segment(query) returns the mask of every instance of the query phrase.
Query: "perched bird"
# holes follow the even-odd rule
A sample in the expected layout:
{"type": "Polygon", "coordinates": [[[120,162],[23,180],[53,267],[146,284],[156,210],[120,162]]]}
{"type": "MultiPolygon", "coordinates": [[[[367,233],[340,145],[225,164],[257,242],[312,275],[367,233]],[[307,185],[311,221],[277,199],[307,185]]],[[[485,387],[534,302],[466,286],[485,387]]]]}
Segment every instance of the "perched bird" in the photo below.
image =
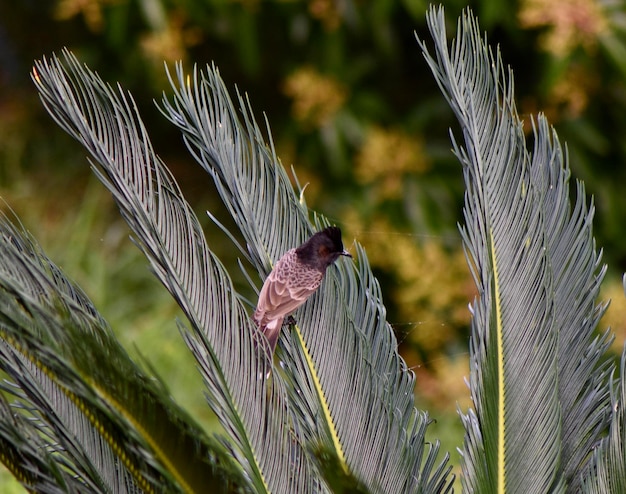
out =
{"type": "Polygon", "coordinates": [[[328,266],[332,264],[341,256],[353,257],[343,247],[340,228],[332,226],[316,233],[299,247],[291,249],[280,258],[265,281],[260,293],[254,319],[269,341],[273,353],[283,322],[284,318],[304,303],[311,294],[319,287],[328,266]]]}

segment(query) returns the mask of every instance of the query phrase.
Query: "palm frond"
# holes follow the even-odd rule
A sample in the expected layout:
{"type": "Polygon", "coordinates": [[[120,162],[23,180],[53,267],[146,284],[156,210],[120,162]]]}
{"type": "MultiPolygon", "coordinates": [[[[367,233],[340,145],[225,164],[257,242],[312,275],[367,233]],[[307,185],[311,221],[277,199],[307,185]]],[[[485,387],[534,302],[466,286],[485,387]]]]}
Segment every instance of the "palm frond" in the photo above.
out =
{"type": "Polygon", "coordinates": [[[593,455],[586,468],[581,475],[582,492],[589,494],[617,494],[626,492],[626,366],[626,346],[621,355],[620,376],[616,387],[611,390],[611,420],[608,435],[594,448],[593,455]]]}
{"type": "Polygon", "coordinates": [[[198,162],[213,178],[224,203],[239,228],[246,243],[246,248],[240,247],[240,251],[263,276],[269,274],[274,261],[289,249],[302,243],[312,234],[313,230],[308,218],[308,211],[303,201],[296,200],[288,176],[279,161],[273,148],[266,145],[263,134],[253,116],[250,103],[238,94],[239,108],[243,121],[238,118],[238,110],[233,104],[216,67],[207,67],[206,73],[194,68],[192,85],[183,71],[182,64],[176,66],[176,81],[167,71],[175,95],[172,103],[164,94],[161,110],[165,116],[181,130],[187,147],[198,162]]]}
{"type": "Polygon", "coordinates": [[[206,385],[210,404],[237,445],[237,449],[233,451],[254,488],[260,492],[306,492],[316,485],[308,473],[308,463],[302,460],[302,448],[291,436],[284,389],[280,381],[259,378],[267,373],[265,356],[258,357],[254,342],[258,331],[247,315],[224,268],[209,250],[198,222],[163,162],[156,156],[132,99],[121,90],[115,91],[66,51],[64,55],[66,67],[56,58],[36,63],[34,78],[46,108],[63,128],[85,146],[97,163],[96,174],[112,193],[135,236],[134,240],[144,252],[157,276],[177,301],[190,321],[191,329],[184,332],[184,338],[197,360],[206,385]]]}
{"type": "MultiPolygon", "coordinates": [[[[16,405],[23,414],[34,417],[28,424],[42,424],[30,433],[46,444],[42,460],[54,459],[67,470],[75,473],[75,479],[66,483],[70,487],[81,481],[81,487],[68,488],[68,491],[121,492],[159,492],[164,489],[171,491],[201,492],[208,485],[234,487],[246,485],[222,446],[206,437],[200,428],[171,401],[169,394],[154,377],[145,375],[130,359],[114,338],[109,328],[82,291],[73,285],[26,234],[11,225],[5,216],[0,221],[0,334],[2,338],[0,368],[13,379],[14,385],[5,385],[4,389],[18,398],[16,405]]],[[[3,425],[15,433],[20,430],[4,415],[3,425]]],[[[41,481],[21,475],[20,479],[32,488],[41,481]]],[[[16,442],[17,451],[28,447],[16,442]]],[[[26,468],[25,462],[15,468],[26,468]]]]}
{"type": "MultiPolygon", "coordinates": [[[[293,391],[288,394],[298,433],[315,449],[320,447],[339,462],[346,475],[353,475],[373,492],[440,492],[449,487],[446,466],[434,467],[438,445],[424,453],[424,432],[429,418],[415,409],[413,396],[414,378],[397,352],[397,342],[386,319],[380,292],[363,251],[357,246],[357,265],[342,261],[329,271],[321,288],[296,314],[297,326],[279,338],[278,358],[281,364],[275,375],[286,380],[293,391]]],[[[271,144],[267,145],[247,100],[238,95],[238,113],[216,69],[208,66],[206,72],[194,70],[192,78],[187,77],[179,64],[177,70],[173,101],[164,98],[162,111],[180,129],[192,154],[212,176],[246,243],[242,252],[261,276],[267,275],[272,264],[286,251],[302,242],[312,231],[328,224],[325,218],[317,217],[312,227],[303,199],[295,194],[271,144]]]]}
{"type": "Polygon", "coordinates": [[[599,438],[606,432],[608,416],[607,410],[610,404],[607,382],[613,366],[609,360],[604,358],[612,339],[608,330],[598,337],[595,330],[607,304],[595,304],[599,296],[600,285],[606,271],[606,265],[601,265],[601,254],[596,251],[592,228],[594,212],[593,202],[588,208],[583,182],[576,181],[576,204],[570,205],[569,170],[566,157],[562,151],[556,133],[550,129],[545,118],[540,116],[535,133],[535,148],[532,155],[532,169],[535,174],[534,182],[544,191],[544,228],[547,233],[547,256],[553,280],[553,299],[554,321],[552,330],[558,337],[557,369],[558,377],[558,394],[562,417],[561,458],[563,477],[570,491],[578,490],[579,476],[599,438]]]}
{"type": "MultiPolygon", "coordinates": [[[[137,445],[126,440],[119,425],[110,420],[110,416],[100,408],[90,407],[91,403],[97,401],[90,395],[88,386],[53,356],[47,354],[45,345],[24,335],[23,327],[15,326],[14,333],[21,331],[21,343],[17,344],[5,331],[1,335],[16,345],[6,344],[0,353],[3,361],[2,368],[14,381],[2,388],[18,397],[13,404],[14,412],[27,417],[30,425],[38,424],[32,434],[39,434],[38,442],[43,446],[42,460],[55,461],[74,476],[74,491],[112,492],[154,492],[158,475],[142,461],[137,445]],[[131,472],[143,472],[135,476],[131,472]],[[73,386],[71,392],[67,385],[73,386]],[[57,377],[62,371],[63,377],[57,377]],[[120,457],[123,453],[124,462],[120,457]]],[[[26,488],[38,491],[37,482],[27,477],[19,478],[26,488]]],[[[22,445],[17,443],[17,449],[23,449],[22,445]]],[[[41,318],[38,322],[51,322],[41,318]]],[[[5,416],[5,426],[10,419],[5,416]]]]}
{"type": "Polygon", "coordinates": [[[576,488],[579,474],[607,422],[602,411],[609,401],[605,383],[610,366],[598,364],[609,343],[608,333],[597,339],[592,333],[605,307],[594,304],[604,272],[592,237],[593,206],[587,208],[583,185],[579,183],[573,208],[569,198],[569,169],[557,137],[542,115],[533,126],[534,152],[527,151],[524,132],[514,104],[512,71],[505,71],[499,51],[494,55],[481,35],[477,20],[467,11],[458,22],[457,35],[448,52],[443,9],[430,8],[428,23],[436,48],[432,57],[423,42],[419,41],[431,70],[462,127],[464,148],[453,139],[454,151],[462,163],[467,190],[464,210],[465,224],[461,229],[469,264],[480,294],[473,306],[470,387],[475,410],[462,417],[467,430],[463,454],[464,484],[469,492],[553,492],[576,488]]]}
{"type": "MultiPolygon", "coordinates": [[[[14,476],[23,485],[35,492],[57,494],[72,492],[79,492],[80,487],[84,488],[85,484],[80,482],[76,477],[69,474],[67,470],[61,468],[60,464],[64,463],[68,467],[67,462],[58,462],[42,438],[42,433],[34,420],[27,420],[25,413],[16,413],[15,408],[10,406],[4,394],[0,394],[0,456],[0,460],[14,476]]],[[[16,391],[12,389],[9,393],[16,391]]]]}

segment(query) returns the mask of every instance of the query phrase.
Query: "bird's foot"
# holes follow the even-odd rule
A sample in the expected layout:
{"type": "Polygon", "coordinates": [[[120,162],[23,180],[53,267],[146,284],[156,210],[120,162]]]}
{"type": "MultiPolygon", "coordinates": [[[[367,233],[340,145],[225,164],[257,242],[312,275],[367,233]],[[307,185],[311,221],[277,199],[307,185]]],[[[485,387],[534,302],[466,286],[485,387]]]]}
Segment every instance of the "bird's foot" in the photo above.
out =
{"type": "Polygon", "coordinates": [[[297,322],[296,322],[295,318],[291,315],[290,315],[285,319],[285,323],[289,326],[295,326],[297,322]]]}

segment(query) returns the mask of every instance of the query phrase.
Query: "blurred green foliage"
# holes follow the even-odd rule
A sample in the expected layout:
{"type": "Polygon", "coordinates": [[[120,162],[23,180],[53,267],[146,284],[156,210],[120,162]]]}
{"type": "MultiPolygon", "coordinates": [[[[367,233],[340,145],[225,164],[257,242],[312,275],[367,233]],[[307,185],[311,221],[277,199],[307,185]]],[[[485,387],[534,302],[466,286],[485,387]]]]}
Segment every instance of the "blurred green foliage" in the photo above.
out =
{"type": "MultiPolygon", "coordinates": [[[[199,210],[220,208],[209,182],[185,151],[179,136],[158,113],[152,101],[168,86],[162,62],[216,63],[224,79],[248,94],[256,112],[266,112],[278,153],[286,167],[294,167],[309,206],[324,213],[345,229],[344,239],[363,242],[382,285],[390,321],[394,324],[407,361],[418,374],[418,394],[433,406],[453,413],[458,401],[465,409],[463,375],[467,375],[468,302],[476,295],[465,264],[457,230],[463,198],[462,169],[450,151],[448,128],[455,130],[451,114],[420,54],[413,33],[424,38],[426,2],[419,0],[309,0],[301,1],[223,0],[57,0],[49,2],[26,1],[0,3],[0,196],[17,211],[56,262],[81,284],[116,329],[136,328],[136,335],[121,334],[122,341],[135,343],[184,396],[189,370],[174,378],[185,350],[170,351],[178,338],[173,321],[177,310],[151,278],[141,257],[125,242],[126,230],[105,193],[90,180],[83,152],[44,114],[28,77],[34,59],[67,47],[111,84],[118,80],[137,100],[157,150],[173,171],[190,202],[199,210]]],[[[521,0],[515,3],[494,0],[469,2],[493,45],[498,44],[515,75],[518,109],[531,130],[533,113],[544,111],[568,145],[573,175],[584,180],[597,208],[595,235],[613,274],[626,271],[626,195],[621,190],[626,178],[626,2],[618,0],[521,0]]],[[[208,240],[236,270],[233,248],[212,228],[208,240]]],[[[626,317],[609,311],[621,348],[626,317]]],[[[467,2],[446,2],[447,18],[455,20],[467,2]]],[[[615,275],[606,290],[621,298],[615,275]]],[[[201,413],[202,403],[187,404],[201,413]]]]}

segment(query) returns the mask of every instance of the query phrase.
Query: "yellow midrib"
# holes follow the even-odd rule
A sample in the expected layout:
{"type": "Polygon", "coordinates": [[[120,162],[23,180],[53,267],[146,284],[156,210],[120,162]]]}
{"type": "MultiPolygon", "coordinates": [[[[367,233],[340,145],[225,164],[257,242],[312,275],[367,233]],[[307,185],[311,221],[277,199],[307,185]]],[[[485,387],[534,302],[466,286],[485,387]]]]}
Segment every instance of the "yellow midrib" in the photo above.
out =
{"type": "Polygon", "coordinates": [[[504,418],[505,406],[504,362],[503,349],[502,315],[501,310],[501,298],[499,281],[498,268],[492,231],[490,231],[490,242],[492,262],[494,277],[494,292],[496,316],[496,339],[498,370],[497,374],[498,384],[497,435],[498,433],[497,450],[497,493],[505,493],[505,422],[504,418]]]}
{"type": "Polygon", "coordinates": [[[329,406],[324,394],[323,389],[314,365],[313,360],[304,341],[303,337],[298,326],[296,324],[295,330],[304,353],[307,364],[310,370],[317,395],[331,436],[337,456],[341,464],[343,470],[347,473],[348,469],[344,454],[333,419],[331,415],[329,406]]]}

